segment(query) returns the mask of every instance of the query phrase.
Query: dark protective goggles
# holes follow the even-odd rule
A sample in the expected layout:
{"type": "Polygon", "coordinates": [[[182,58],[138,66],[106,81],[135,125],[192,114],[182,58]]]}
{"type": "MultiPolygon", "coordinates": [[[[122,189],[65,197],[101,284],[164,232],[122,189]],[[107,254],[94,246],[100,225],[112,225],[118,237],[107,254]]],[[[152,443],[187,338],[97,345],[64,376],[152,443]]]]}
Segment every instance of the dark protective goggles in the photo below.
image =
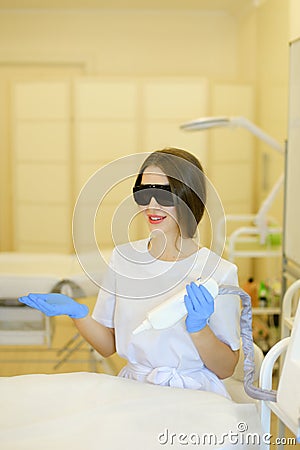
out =
{"type": "Polygon", "coordinates": [[[166,184],[167,185],[157,184],[141,184],[141,185],[133,187],[133,196],[136,203],[141,206],[145,206],[149,204],[153,196],[157,203],[163,206],[167,207],[174,206],[174,195],[171,191],[170,185],[166,184]]]}

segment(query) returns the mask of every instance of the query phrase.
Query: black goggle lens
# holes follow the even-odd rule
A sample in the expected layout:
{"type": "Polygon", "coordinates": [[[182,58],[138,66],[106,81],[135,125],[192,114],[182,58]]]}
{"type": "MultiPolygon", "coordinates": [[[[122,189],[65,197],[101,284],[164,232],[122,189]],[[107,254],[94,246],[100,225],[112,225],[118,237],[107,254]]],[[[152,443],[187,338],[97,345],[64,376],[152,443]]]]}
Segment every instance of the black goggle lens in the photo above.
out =
{"type": "Polygon", "coordinates": [[[141,206],[147,206],[150,202],[152,197],[154,197],[157,203],[163,206],[174,206],[174,195],[171,191],[170,185],[145,185],[135,186],[133,189],[133,193],[134,199],[137,204],[141,206]]]}

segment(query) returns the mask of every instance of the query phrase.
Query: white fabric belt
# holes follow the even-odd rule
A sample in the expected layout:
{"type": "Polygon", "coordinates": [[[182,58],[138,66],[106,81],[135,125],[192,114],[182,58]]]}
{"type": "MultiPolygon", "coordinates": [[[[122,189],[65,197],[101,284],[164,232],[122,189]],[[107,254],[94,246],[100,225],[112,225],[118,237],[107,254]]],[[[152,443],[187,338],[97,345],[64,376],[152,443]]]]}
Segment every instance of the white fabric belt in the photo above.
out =
{"type": "MultiPolygon", "coordinates": [[[[125,374],[119,374],[122,376],[126,375],[130,377],[129,373],[135,378],[139,378],[139,376],[143,376],[146,382],[153,384],[165,386],[203,390],[211,390],[211,384],[215,381],[214,378],[217,377],[204,367],[195,370],[195,378],[190,377],[191,371],[188,371],[189,375],[185,374],[184,371],[180,371],[173,367],[161,366],[153,369],[153,368],[137,364],[128,363],[124,368],[125,374]]],[[[224,388],[224,395],[227,394],[225,387],[224,388]]]]}
{"type": "Polygon", "coordinates": [[[167,385],[173,387],[184,388],[199,389],[199,383],[198,383],[190,377],[184,375],[179,373],[175,368],[167,367],[168,366],[164,366],[153,369],[148,375],[147,378],[147,382],[154,384],[163,385],[167,385]]]}

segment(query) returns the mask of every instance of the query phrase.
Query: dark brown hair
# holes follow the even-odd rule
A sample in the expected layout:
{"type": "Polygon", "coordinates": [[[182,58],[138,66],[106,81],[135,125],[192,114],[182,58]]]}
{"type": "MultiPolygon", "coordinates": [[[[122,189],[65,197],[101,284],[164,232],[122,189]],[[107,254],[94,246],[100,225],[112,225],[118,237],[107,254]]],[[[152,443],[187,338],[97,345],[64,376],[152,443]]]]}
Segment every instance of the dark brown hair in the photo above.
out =
{"type": "Polygon", "coordinates": [[[184,237],[194,237],[196,229],[204,213],[206,198],[206,192],[205,177],[203,169],[197,158],[185,150],[171,147],[155,151],[148,156],[141,167],[135,183],[135,187],[141,184],[142,176],[145,169],[150,166],[155,166],[161,169],[168,178],[171,190],[175,195],[175,204],[178,221],[184,237]]]}

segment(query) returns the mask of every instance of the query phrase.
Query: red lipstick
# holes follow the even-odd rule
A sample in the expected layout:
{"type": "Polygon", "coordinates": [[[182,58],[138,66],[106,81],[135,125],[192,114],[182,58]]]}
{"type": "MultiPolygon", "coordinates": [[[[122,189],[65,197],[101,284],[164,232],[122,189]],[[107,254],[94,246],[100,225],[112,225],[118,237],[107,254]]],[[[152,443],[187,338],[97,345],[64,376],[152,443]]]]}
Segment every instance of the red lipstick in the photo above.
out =
{"type": "Polygon", "coordinates": [[[150,214],[148,214],[148,219],[151,224],[158,224],[162,222],[166,217],[166,216],[150,214]]]}

